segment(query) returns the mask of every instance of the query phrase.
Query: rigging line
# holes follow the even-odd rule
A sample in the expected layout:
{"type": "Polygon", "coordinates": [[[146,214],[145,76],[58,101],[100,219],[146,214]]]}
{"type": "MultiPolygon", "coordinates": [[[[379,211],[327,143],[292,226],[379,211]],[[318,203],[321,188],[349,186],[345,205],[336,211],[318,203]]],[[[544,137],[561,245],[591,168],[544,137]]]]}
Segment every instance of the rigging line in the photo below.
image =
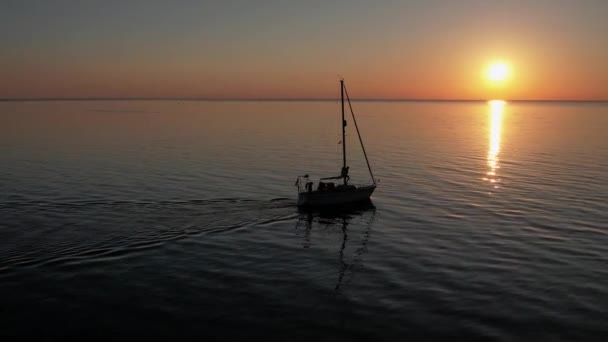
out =
{"type": "Polygon", "coordinates": [[[343,158],[343,162],[342,173],[344,184],[346,187],[348,180],[347,175],[344,173],[346,169],[347,165],[346,164],[346,138],[345,134],[346,122],[344,112],[344,91],[345,93],[344,80],[342,79],[340,80],[341,90],[341,110],[342,132],[342,142],[343,158]]]}
{"type": "Polygon", "coordinates": [[[359,139],[362,149],[372,180],[373,184],[376,185],[376,181],[374,177],[366,152],[360,133],[354,113],[347,90],[345,84],[343,86],[348,103],[355,126],[359,139]]]}

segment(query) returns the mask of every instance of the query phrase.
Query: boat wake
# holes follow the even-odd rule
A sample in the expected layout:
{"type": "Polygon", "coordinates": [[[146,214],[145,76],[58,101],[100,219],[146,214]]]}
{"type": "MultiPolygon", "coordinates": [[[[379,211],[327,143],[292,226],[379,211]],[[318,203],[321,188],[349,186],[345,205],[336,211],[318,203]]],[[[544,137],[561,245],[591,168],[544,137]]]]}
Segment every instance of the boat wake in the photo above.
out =
{"type": "Polygon", "coordinates": [[[148,250],[164,248],[170,244],[206,235],[231,234],[257,226],[262,226],[295,219],[298,215],[294,201],[283,197],[265,201],[240,198],[219,198],[217,199],[161,201],[101,201],[97,200],[56,202],[44,201],[16,201],[0,204],[0,240],[4,241],[0,249],[0,274],[5,274],[14,269],[48,267],[69,267],[69,265],[112,260],[133,256],[148,250]]]}

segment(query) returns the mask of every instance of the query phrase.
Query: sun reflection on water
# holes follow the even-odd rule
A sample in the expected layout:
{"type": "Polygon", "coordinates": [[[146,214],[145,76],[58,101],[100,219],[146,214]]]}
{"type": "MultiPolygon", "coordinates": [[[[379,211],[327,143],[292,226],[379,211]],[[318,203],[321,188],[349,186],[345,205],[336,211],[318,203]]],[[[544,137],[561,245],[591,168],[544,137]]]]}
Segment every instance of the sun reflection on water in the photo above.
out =
{"type": "Polygon", "coordinates": [[[498,188],[499,179],[497,176],[497,169],[499,169],[499,158],[501,139],[502,124],[504,108],[506,102],[501,100],[492,100],[488,102],[490,109],[490,118],[489,141],[489,148],[487,162],[489,169],[484,180],[488,181],[493,184],[493,188],[498,188]]]}

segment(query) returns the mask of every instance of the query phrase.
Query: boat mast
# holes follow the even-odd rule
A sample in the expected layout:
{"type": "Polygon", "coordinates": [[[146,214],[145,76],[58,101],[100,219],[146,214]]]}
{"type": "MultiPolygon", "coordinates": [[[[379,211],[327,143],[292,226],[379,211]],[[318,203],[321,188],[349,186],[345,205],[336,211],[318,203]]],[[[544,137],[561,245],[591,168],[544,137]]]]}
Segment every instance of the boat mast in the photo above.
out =
{"type": "Polygon", "coordinates": [[[341,91],[341,103],[342,125],[342,136],[343,158],[343,164],[342,173],[343,177],[344,185],[347,185],[347,178],[344,174],[346,166],[346,146],[345,133],[346,121],[344,117],[344,81],[341,77],[340,81],[341,91]]]}

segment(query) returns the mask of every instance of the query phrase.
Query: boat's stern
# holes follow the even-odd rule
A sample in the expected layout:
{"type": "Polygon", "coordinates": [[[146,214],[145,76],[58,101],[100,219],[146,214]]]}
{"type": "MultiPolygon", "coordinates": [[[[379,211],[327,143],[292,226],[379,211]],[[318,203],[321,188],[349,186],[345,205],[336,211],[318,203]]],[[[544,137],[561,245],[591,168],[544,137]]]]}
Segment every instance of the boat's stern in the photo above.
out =
{"type": "Polygon", "coordinates": [[[308,193],[304,192],[300,192],[298,193],[297,204],[299,206],[306,206],[309,201],[308,200],[308,193]]]}

